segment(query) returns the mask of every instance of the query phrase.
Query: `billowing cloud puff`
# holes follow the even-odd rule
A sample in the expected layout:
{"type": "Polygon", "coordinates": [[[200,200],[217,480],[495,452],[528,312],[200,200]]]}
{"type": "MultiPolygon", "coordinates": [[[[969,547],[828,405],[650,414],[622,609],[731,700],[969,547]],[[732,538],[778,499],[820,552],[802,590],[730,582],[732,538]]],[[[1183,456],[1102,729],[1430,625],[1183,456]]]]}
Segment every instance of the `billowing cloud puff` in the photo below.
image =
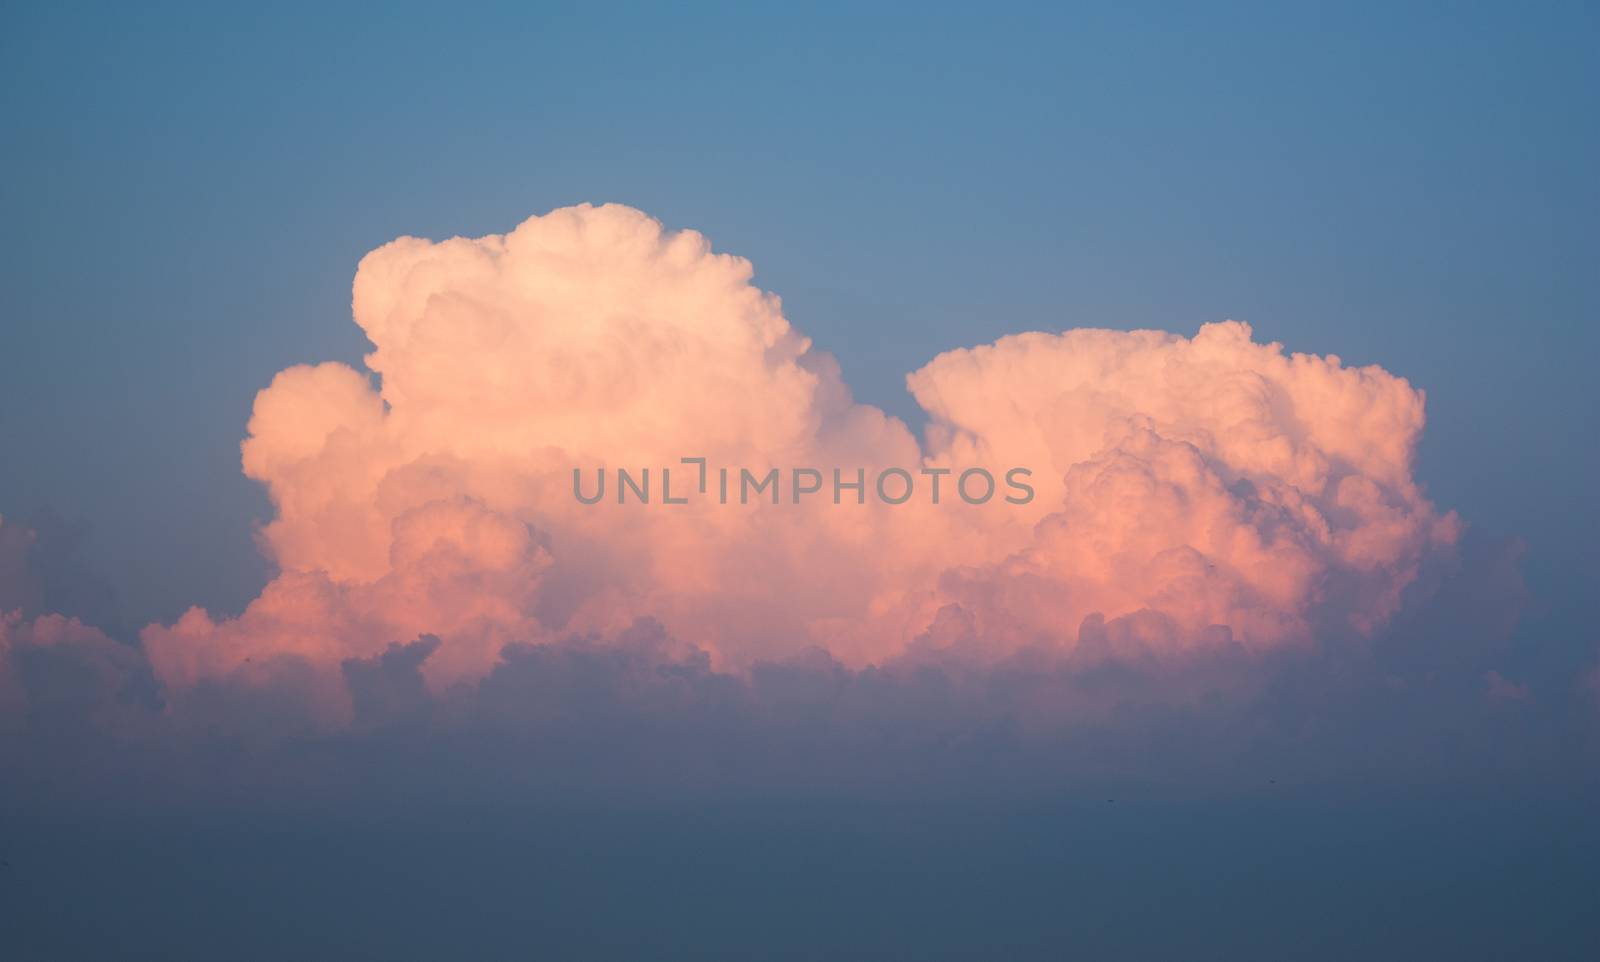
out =
{"type": "Polygon", "coordinates": [[[118,708],[118,701],[128,688],[149,674],[138,649],[115,641],[99,629],[74,618],[52,613],[36,614],[32,610],[42,592],[29,558],[37,540],[36,530],[0,516],[0,730],[16,726],[27,716],[57,727],[104,723],[118,708]]]}
{"type": "Polygon", "coordinates": [[[245,473],[265,484],[277,512],[261,539],[282,572],[238,618],[218,620],[199,610],[142,634],[152,665],[169,688],[270,672],[287,657],[338,681],[340,666],[426,634],[436,639],[420,663],[431,688],[484,677],[508,644],[620,635],[640,617],[656,619],[670,639],[734,669],[820,647],[849,666],[942,647],[995,659],[1035,645],[1066,652],[1087,645],[1162,655],[1222,642],[1259,650],[1311,642],[1324,625],[1367,632],[1390,617],[1428,551],[1455,540],[1455,519],[1438,514],[1415,486],[1410,463],[1423,426],[1423,395],[1390,373],[1256,343],[1243,323],[1206,324],[1193,339],[1151,331],[1026,334],[940,356],[908,379],[931,421],[923,444],[900,421],[852,400],[835,363],[787,323],[778,298],[751,285],[752,265],[626,207],[585,205],[531,218],[506,235],[432,242],[404,237],[364,257],[354,282],[353,315],[374,346],[363,372],[338,363],[286,369],[258,396],[242,450],[245,473]],[[966,504],[955,487],[963,472],[982,467],[998,480],[1013,466],[1031,470],[1032,501],[966,504]],[[780,472],[780,502],[720,503],[718,469],[780,472]],[[616,469],[652,474],[652,504],[617,504],[616,469]],[[918,496],[891,505],[870,489],[891,468],[904,469],[918,496]],[[574,497],[573,471],[590,480],[607,471],[614,486],[593,506],[574,497]],[[793,503],[793,469],[816,469],[822,492],[793,503]],[[833,490],[833,471],[867,480],[863,504],[852,489],[833,490]],[[662,504],[666,471],[682,504],[662,504]]]}
{"type": "Polygon", "coordinates": [[[1087,330],[1008,337],[989,347],[948,352],[909,378],[914,394],[932,416],[930,458],[961,463],[1006,460],[1042,466],[1039,503],[1044,511],[1026,547],[997,564],[953,572],[945,581],[948,592],[985,614],[984,633],[1044,644],[1090,617],[1144,613],[1146,641],[1167,647],[1215,626],[1253,647],[1308,640],[1317,619],[1334,619],[1365,632],[1389,619],[1427,550],[1456,540],[1456,518],[1437,515],[1412,479],[1411,460],[1424,423],[1422,394],[1377,367],[1346,369],[1336,357],[1286,356],[1278,345],[1255,344],[1247,324],[1206,324],[1193,340],[1160,332],[1087,330]]]}
{"type": "Polygon", "coordinates": [[[29,716],[36,724],[51,728],[90,726],[116,731],[116,714],[124,709],[128,694],[148,673],[138,650],[109,638],[99,629],[58,614],[48,614],[29,619],[14,611],[0,613],[0,729],[14,725],[29,716]]]}

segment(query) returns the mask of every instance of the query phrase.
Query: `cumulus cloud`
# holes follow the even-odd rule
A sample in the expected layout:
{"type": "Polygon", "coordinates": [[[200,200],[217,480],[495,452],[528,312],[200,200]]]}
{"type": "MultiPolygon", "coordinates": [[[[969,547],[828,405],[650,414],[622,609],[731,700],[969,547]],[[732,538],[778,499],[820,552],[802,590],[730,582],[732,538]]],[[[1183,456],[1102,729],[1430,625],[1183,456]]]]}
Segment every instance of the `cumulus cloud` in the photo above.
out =
{"type": "Polygon", "coordinates": [[[1046,466],[1039,502],[1052,508],[1036,525],[1026,546],[997,565],[956,574],[953,590],[987,615],[992,631],[1037,643],[1096,614],[1112,618],[1140,612],[1160,615],[1138,630],[1150,644],[1169,648],[1210,628],[1223,628],[1253,648],[1308,641],[1318,621],[1342,621],[1367,633],[1390,618],[1428,551],[1455,543],[1459,526],[1453,515],[1439,515],[1417,489],[1410,466],[1423,425],[1422,393],[1377,367],[1346,369],[1338,359],[1285,354],[1279,346],[1255,344],[1244,323],[1208,324],[1192,339],[1156,332],[1076,331],[1008,337],[993,346],[945,354],[911,377],[912,390],[933,416],[933,456],[979,461],[1007,456],[1046,466]]]}
{"type": "Polygon", "coordinates": [[[240,616],[220,619],[197,609],[142,636],[161,681],[179,691],[211,678],[265,676],[292,658],[344,691],[339,667],[426,634],[438,641],[419,665],[432,691],[488,676],[508,644],[542,644],[573,635],[616,637],[640,618],[655,619],[675,642],[734,672],[817,648],[852,668],[947,648],[983,662],[1031,649],[1170,655],[1221,644],[1258,652],[1313,644],[1323,631],[1370,632],[1391,618],[1426,557],[1456,541],[1458,524],[1432,507],[1412,477],[1412,458],[1424,424],[1422,393],[1388,372],[1257,343],[1244,323],[1205,324],[1195,336],[1098,330],[1027,334],[940,356],[907,379],[930,424],[920,443],[903,423],[851,398],[835,362],[787,323],[778,298],[752,285],[752,265],[624,206],[582,206],[530,218],[508,234],[437,242],[404,237],[366,255],[354,279],[353,316],[374,346],[362,371],[336,363],[288,368],[258,395],[242,450],[245,473],[264,484],[276,510],[261,539],[282,572],[240,616]],[[661,472],[671,467],[678,492],[699,482],[686,457],[761,474],[772,468],[879,472],[899,466],[921,482],[946,469],[944,502],[814,497],[800,504],[660,503],[661,472]],[[573,496],[572,471],[655,471],[657,503],[583,505],[573,496]],[[1031,469],[1032,501],[968,505],[953,495],[954,480],[971,467],[1001,473],[1013,465],[1031,469]]]}
{"type": "Polygon", "coordinates": [[[99,629],[55,613],[28,619],[18,611],[0,612],[0,726],[21,729],[25,726],[64,729],[86,728],[115,731],[132,704],[150,705],[153,694],[148,669],[139,650],[114,640],[99,629]]]}
{"type": "Polygon", "coordinates": [[[74,617],[37,611],[45,592],[35,562],[40,533],[32,527],[0,516],[0,729],[22,730],[30,718],[68,727],[105,724],[116,713],[116,704],[140,681],[150,677],[139,650],[111,639],[105,632],[74,617]]]}

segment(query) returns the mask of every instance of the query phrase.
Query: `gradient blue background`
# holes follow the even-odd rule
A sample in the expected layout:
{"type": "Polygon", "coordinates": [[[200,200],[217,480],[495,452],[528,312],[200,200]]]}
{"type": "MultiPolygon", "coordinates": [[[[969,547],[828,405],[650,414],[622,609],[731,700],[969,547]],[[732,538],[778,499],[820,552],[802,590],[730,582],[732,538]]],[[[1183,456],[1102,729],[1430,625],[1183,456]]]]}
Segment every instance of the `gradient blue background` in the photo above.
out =
{"type": "MultiPolygon", "coordinates": [[[[1193,332],[1204,321],[1237,317],[1290,348],[1385,366],[1429,392],[1420,474],[1438,504],[1458,510],[1479,539],[1523,538],[1531,593],[1508,676],[1560,688],[1595,657],[1600,604],[1596,356],[1600,345],[1600,9],[1592,4],[1141,4],[647,8],[598,4],[405,7],[5,4],[0,24],[0,512],[38,526],[49,608],[85,615],[123,638],[194,603],[231,614],[253,597],[269,573],[251,538],[269,505],[239,470],[238,449],[254,393],[287,364],[359,359],[366,344],[349,317],[349,284],[361,255],[398,235],[482,235],[567,203],[624,201],[750,259],[793,323],[838,356],[858,396],[918,424],[902,377],[941,351],[1017,331],[1086,325],[1193,332]]],[[[1036,949],[1057,937],[1112,957],[1168,957],[1232,943],[1219,957],[1507,957],[1520,951],[1582,959],[1593,945],[1594,812],[1554,791],[1547,810],[1438,809],[1398,784],[1345,786],[1362,805],[1326,803],[950,814],[774,806],[532,823],[520,814],[452,834],[427,824],[165,822],[23,833],[1,819],[0,943],[102,956],[128,939],[178,955],[278,958],[312,938],[389,957],[503,952],[535,936],[547,949],[737,957],[776,939],[801,958],[852,946],[873,958],[921,937],[919,957],[1036,949]]]]}

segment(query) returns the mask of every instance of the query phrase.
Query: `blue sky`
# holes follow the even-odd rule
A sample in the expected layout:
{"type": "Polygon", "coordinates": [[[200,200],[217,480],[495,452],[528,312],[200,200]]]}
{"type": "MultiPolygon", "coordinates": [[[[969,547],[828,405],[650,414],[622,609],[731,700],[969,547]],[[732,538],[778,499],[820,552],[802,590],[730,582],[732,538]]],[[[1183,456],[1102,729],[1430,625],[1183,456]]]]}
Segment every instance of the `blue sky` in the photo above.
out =
{"type": "MultiPolygon", "coordinates": [[[[1087,899],[1099,927],[1076,932],[1107,957],[1159,956],[1222,934],[1275,958],[1304,948],[1303,929],[1343,932],[1324,953],[1580,956],[1592,942],[1594,723],[1576,718],[1573,677],[1595,663],[1600,597],[1596,356],[1600,356],[1600,9],[1590,4],[610,5],[10,5],[0,25],[0,513],[38,528],[47,607],[83,615],[123,641],[195,604],[236,614],[272,574],[253,537],[272,509],[238,461],[252,398],[289,364],[359,359],[368,345],[350,318],[350,284],[361,255],[397,236],[481,236],[566,204],[621,201],[749,259],[792,323],[837,356],[857,397],[921,426],[903,378],[941,352],[1028,330],[1152,327],[1191,335],[1205,322],[1235,317],[1290,349],[1380,365],[1428,392],[1418,475],[1435,503],[1467,522],[1462,575],[1430,610],[1401,615],[1382,657],[1274,662],[1260,702],[1191,715],[1180,705],[1038,746],[1005,742],[989,702],[952,704],[942,678],[773,670],[742,703],[692,659],[639,671],[666,692],[637,705],[618,695],[630,666],[557,651],[482,697],[417,707],[423,683],[403,650],[363,662],[374,728],[301,744],[293,695],[201,688],[194,730],[143,703],[128,716],[156,749],[136,760],[54,716],[21,750],[25,800],[58,820],[38,833],[0,831],[0,895],[25,909],[24,943],[44,952],[69,930],[90,955],[111,930],[209,958],[260,926],[263,958],[318,932],[382,947],[524,946],[522,885],[556,899],[544,935],[575,952],[624,905],[648,910],[607,934],[620,953],[665,933],[690,958],[710,943],[733,956],[779,931],[798,954],[895,945],[901,928],[927,923],[923,955],[993,947],[995,917],[1012,938],[1068,937],[1054,893],[1087,899]],[[697,804],[626,815],[590,809],[617,784],[574,764],[574,800],[539,780],[528,753],[559,765],[609,748],[627,764],[676,752],[735,788],[730,825],[697,804]],[[85,835],[58,802],[123,801],[82,775],[227,823],[172,840],[136,821],[85,835]],[[958,802],[907,821],[902,805],[808,808],[805,790],[890,780],[898,765],[958,802]],[[1477,637],[1514,599],[1499,566],[1520,540],[1529,591],[1513,645],[1477,637]],[[1481,697],[1488,665],[1543,695],[1518,716],[1481,697]],[[527,690],[549,694],[571,728],[494,727],[528,708],[527,690]],[[1011,771],[1018,800],[966,810],[959,800],[1011,771]],[[417,722],[434,711],[490,730],[481,743],[417,722]],[[847,918],[839,937],[794,923],[806,904],[847,918]],[[226,893],[291,891],[282,919],[226,893]],[[523,818],[524,793],[583,813],[538,821],[523,818]],[[873,734],[816,724],[816,705],[838,706],[873,734]],[[455,837],[437,827],[476,805],[488,814],[455,837]],[[730,907],[731,926],[707,944],[699,919],[730,907]],[[436,907],[466,891],[470,910],[434,926],[436,907]],[[1461,686],[1385,688],[1457,671],[1461,686]],[[794,882],[761,874],[778,860],[800,866],[794,882]],[[1140,902],[1152,877],[1165,915],[1140,902]],[[864,871],[841,885],[830,858],[864,871]],[[205,924],[178,910],[212,899],[205,924]],[[1068,782],[1070,806],[1038,801],[1068,782]],[[890,891],[881,917],[859,907],[890,891]]],[[[992,690],[1053,699],[1077,683],[1021,672],[992,690]]],[[[640,781],[672,798],[678,771],[641,765],[640,781]]]]}

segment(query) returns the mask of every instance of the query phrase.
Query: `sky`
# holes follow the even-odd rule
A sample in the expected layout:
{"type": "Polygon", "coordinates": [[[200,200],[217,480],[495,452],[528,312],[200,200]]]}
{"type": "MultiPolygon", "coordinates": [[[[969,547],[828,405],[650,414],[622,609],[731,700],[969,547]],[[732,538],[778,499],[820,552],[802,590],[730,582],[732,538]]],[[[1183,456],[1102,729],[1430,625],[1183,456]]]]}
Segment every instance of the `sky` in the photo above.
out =
{"type": "MultiPolygon", "coordinates": [[[[1449,946],[1489,954],[1531,931],[1547,957],[1580,957],[1597,937],[1570,895],[1592,881],[1592,801],[1600,727],[1600,511],[1596,511],[1600,109],[1596,11],[1586,5],[1232,4],[1210,5],[408,6],[7,5],[0,20],[0,452],[0,589],[26,724],[5,731],[21,784],[3,806],[19,821],[65,810],[36,833],[64,859],[95,841],[121,873],[151,872],[146,819],[191,811],[253,865],[280,839],[346,839],[358,863],[400,831],[485,891],[552,883],[504,866],[481,839],[450,850],[438,833],[470,809],[580,878],[578,918],[666,884],[622,855],[707,811],[650,858],[696,865],[682,911],[777,919],[829,895],[745,885],[749,842],[779,864],[831,843],[870,874],[998,872],[1029,893],[1090,884],[1018,840],[1038,833],[1120,881],[1081,946],[1130,957],[1161,953],[1135,889],[1200,900],[1214,846],[1255,854],[1225,890],[1249,901],[1307,874],[1306,926],[1368,920],[1330,952],[1449,946]],[[964,463],[974,455],[945,429],[979,438],[979,455],[1033,457],[1043,493],[1036,513],[966,526],[948,512],[809,515],[691,537],[669,520],[551,510],[497,481],[506,449],[556,445],[591,466],[716,450],[845,463],[964,463]],[[621,344],[587,372],[642,371],[633,408],[540,379],[542,359],[621,344]],[[1264,417],[1295,452],[1228,440],[1237,383],[1262,384],[1264,417]],[[341,758],[419,804],[380,826],[347,831],[376,793],[340,783],[341,758]],[[1346,539],[1326,548],[1288,494],[1329,464],[1358,480],[1311,503],[1346,539]],[[523,323],[513,348],[433,339],[431,307],[404,308],[420,284],[465,332],[523,323]],[[1387,853],[1306,843],[1337,823],[1409,840],[1387,853]],[[117,695],[82,695],[79,670],[15,651],[83,652],[117,695]],[[1437,899],[1412,913],[1336,882],[1356,875],[1437,899]],[[949,805],[893,834],[894,801],[920,792],[949,805]],[[1217,585],[1155,550],[1183,545],[1234,574],[1217,585]],[[684,384],[717,383],[755,414],[736,424],[684,384]],[[1102,823],[1071,814],[1108,792],[1145,806],[1102,823]],[[1132,514],[1108,491],[1129,463],[1150,468],[1132,514]],[[1417,828],[1432,799],[1478,798],[1445,827],[1417,828]],[[1028,660],[1058,624],[1077,642],[1063,662],[1028,660]],[[1481,906],[1501,904],[1512,878],[1528,893],[1492,935],[1481,906]],[[554,823],[590,835],[601,867],[553,841],[554,823]],[[585,817],[533,822],[505,813],[526,799],[585,817]],[[1101,447],[1072,432],[1117,431],[1128,411],[1155,421],[1101,447]],[[402,238],[525,238],[451,247],[384,247],[402,238]],[[1272,858],[1290,837],[1314,848],[1293,871],[1272,858]],[[138,734],[125,756],[103,742],[106,719],[138,734]],[[1132,868],[1165,853],[1172,872],[1156,887],[1132,868]],[[601,815],[621,797],[670,799],[639,813],[601,815]],[[1011,334],[1106,332],[977,349],[1011,334]],[[1056,432],[1029,448],[1014,411],[1056,432]],[[1066,498],[1062,535],[1031,527],[1066,498]],[[1535,832],[1507,799],[1552,813],[1535,832]],[[355,440],[307,453],[326,426],[355,440]],[[1204,647],[1215,623],[1245,652],[1204,647]],[[506,775],[534,756],[550,781],[506,775]],[[1090,638],[1122,654],[1084,666],[1090,638]]],[[[959,886],[974,923],[927,927],[911,956],[1022,937],[1044,923],[959,886]]],[[[121,905],[109,885],[85,896],[93,918],[141,918],[171,952],[204,955],[249,926],[173,935],[161,907],[121,905]]],[[[361,909],[317,916],[321,932],[379,947],[380,890],[361,909]]],[[[491,957],[520,942],[510,906],[454,931],[491,957]]],[[[887,920],[916,919],[918,884],[843,930],[882,947],[887,920]]],[[[68,952],[43,923],[6,930],[43,957],[68,952]]],[[[1283,949],[1293,932],[1269,926],[1230,958],[1283,949]]],[[[764,933],[750,924],[718,932],[717,951],[736,955],[764,933]]],[[[62,919],[60,861],[31,916],[62,919]]],[[[1172,925],[1224,941],[1198,907],[1172,925]]],[[[603,955],[588,928],[551,943],[603,955]]],[[[841,945],[792,931],[795,952],[841,945]]],[[[696,928],[660,923],[689,952],[696,928]]],[[[14,832],[4,851],[48,852],[14,832]]]]}

